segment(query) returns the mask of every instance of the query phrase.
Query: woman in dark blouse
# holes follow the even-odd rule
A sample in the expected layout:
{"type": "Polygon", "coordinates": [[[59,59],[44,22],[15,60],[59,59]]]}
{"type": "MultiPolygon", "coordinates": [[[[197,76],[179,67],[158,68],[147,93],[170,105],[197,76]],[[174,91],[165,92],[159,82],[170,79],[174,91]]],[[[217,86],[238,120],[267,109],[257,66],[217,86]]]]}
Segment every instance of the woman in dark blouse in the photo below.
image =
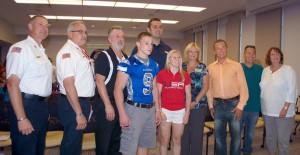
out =
{"type": "Polygon", "coordinates": [[[184,52],[183,59],[184,63],[182,68],[188,72],[192,81],[191,86],[191,93],[192,95],[190,115],[188,123],[185,125],[184,132],[182,138],[182,142],[181,155],[202,155],[203,137],[203,132],[205,119],[207,112],[207,100],[206,93],[208,89],[209,81],[208,75],[208,71],[205,64],[200,62],[202,58],[201,51],[198,45],[192,42],[186,48],[184,52]]]}

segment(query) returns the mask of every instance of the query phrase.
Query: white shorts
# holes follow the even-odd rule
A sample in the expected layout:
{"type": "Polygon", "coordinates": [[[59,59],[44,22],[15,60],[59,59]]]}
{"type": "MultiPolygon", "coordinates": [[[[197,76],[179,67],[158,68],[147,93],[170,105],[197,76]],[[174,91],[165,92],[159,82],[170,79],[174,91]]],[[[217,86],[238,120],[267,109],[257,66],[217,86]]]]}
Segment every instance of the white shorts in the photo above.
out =
{"type": "Polygon", "coordinates": [[[185,108],[182,108],[184,109],[174,111],[168,110],[164,108],[162,108],[162,111],[166,117],[167,121],[166,119],[166,122],[170,122],[180,124],[184,123],[183,122],[183,118],[185,114],[185,108]]]}

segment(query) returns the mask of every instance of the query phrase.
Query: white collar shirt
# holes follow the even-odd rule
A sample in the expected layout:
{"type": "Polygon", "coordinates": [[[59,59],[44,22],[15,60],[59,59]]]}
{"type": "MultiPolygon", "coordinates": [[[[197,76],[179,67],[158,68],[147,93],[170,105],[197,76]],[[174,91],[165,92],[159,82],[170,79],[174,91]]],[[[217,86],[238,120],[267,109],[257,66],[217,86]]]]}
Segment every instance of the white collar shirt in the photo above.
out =
{"type": "Polygon", "coordinates": [[[70,40],[68,40],[65,44],[60,50],[57,55],[56,60],[57,79],[60,85],[60,93],[66,95],[66,91],[64,86],[63,84],[63,80],[69,77],[74,77],[75,79],[75,86],[79,97],[90,97],[94,96],[95,89],[95,85],[93,71],[93,66],[91,60],[84,55],[80,47],[70,40]]]}
{"type": "Polygon", "coordinates": [[[42,45],[39,46],[32,37],[28,36],[25,40],[18,42],[11,46],[7,55],[7,62],[6,66],[7,70],[7,79],[12,75],[16,75],[20,79],[20,83],[19,85],[21,92],[32,94],[45,97],[50,96],[52,88],[52,67],[51,63],[48,58],[42,45]]]}

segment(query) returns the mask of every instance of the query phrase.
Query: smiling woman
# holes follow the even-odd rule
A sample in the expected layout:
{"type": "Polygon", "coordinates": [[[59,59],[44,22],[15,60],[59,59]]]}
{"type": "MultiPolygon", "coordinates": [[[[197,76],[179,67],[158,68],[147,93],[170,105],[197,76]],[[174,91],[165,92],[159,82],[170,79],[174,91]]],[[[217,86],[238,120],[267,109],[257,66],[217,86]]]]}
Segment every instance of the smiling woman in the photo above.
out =
{"type": "Polygon", "coordinates": [[[266,131],[266,142],[268,150],[270,154],[275,154],[278,148],[279,154],[283,154],[285,155],[289,154],[289,142],[292,129],[294,123],[295,109],[294,111],[297,94],[297,84],[296,75],[294,69],[290,66],[283,64],[283,53],[279,48],[275,47],[271,47],[266,55],[266,64],[270,65],[264,69],[262,75],[260,84],[261,92],[261,109],[264,119],[266,131]]]}

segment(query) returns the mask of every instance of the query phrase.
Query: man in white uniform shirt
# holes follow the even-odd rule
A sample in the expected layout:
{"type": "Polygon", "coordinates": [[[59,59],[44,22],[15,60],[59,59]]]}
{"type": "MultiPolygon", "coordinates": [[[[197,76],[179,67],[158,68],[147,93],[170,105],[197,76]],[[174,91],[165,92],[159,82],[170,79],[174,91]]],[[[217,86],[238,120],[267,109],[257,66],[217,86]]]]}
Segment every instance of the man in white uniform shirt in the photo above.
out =
{"type": "Polygon", "coordinates": [[[94,96],[95,86],[93,75],[93,70],[92,63],[88,56],[83,48],[86,43],[87,39],[87,30],[84,22],[80,21],[75,21],[70,24],[67,30],[68,40],[58,53],[56,59],[57,75],[58,81],[60,85],[60,92],[61,94],[58,101],[59,118],[64,128],[64,133],[60,149],[60,155],[79,155],[81,152],[83,131],[87,125],[87,120],[90,110],[90,99],[94,96]]]}
{"type": "Polygon", "coordinates": [[[15,44],[10,47],[7,57],[7,63],[6,67],[7,73],[7,86],[10,98],[11,104],[8,105],[12,144],[12,154],[33,155],[44,155],[45,140],[47,129],[49,111],[48,110],[48,104],[47,100],[51,93],[51,88],[52,84],[51,80],[52,76],[52,67],[50,62],[41,43],[48,36],[48,29],[50,25],[45,17],[41,16],[33,16],[28,24],[29,32],[28,38],[15,44]]]}

